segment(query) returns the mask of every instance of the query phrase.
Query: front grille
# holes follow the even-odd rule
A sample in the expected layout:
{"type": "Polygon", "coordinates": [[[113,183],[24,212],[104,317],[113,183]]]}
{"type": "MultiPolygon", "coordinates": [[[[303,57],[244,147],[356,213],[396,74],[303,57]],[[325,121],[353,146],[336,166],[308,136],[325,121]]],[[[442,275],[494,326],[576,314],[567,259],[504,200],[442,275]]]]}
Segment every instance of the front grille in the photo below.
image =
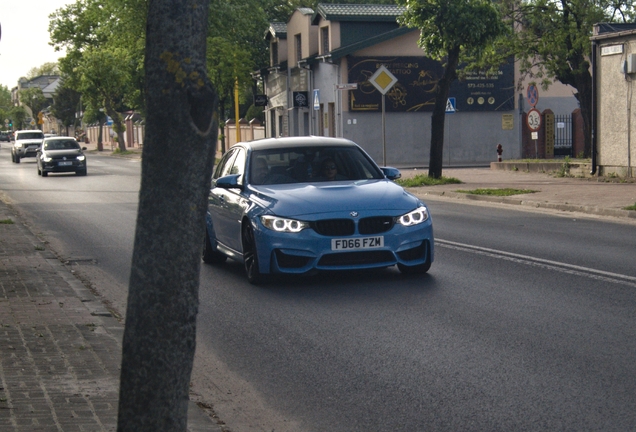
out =
{"type": "Polygon", "coordinates": [[[326,236],[340,236],[353,235],[355,230],[354,222],[350,219],[330,219],[328,220],[320,220],[312,223],[311,226],[318,234],[326,236]]]}
{"type": "Polygon", "coordinates": [[[394,217],[382,216],[380,217],[372,217],[364,218],[359,221],[358,228],[359,233],[363,235],[370,234],[376,234],[386,232],[390,230],[393,226],[395,222],[394,217]]]}
{"type": "Polygon", "coordinates": [[[401,260],[410,261],[418,259],[424,258],[428,252],[428,244],[429,244],[428,240],[424,240],[419,246],[397,253],[401,260]]]}
{"type": "Polygon", "coordinates": [[[327,254],[322,257],[319,262],[319,266],[325,266],[323,267],[369,264],[385,263],[389,264],[395,261],[393,254],[389,251],[361,251],[357,252],[352,252],[327,254]]]}
{"type": "Polygon", "coordinates": [[[276,250],[275,253],[278,264],[280,268],[300,268],[304,267],[308,263],[311,258],[303,256],[301,256],[286,254],[279,250],[276,250]]]}

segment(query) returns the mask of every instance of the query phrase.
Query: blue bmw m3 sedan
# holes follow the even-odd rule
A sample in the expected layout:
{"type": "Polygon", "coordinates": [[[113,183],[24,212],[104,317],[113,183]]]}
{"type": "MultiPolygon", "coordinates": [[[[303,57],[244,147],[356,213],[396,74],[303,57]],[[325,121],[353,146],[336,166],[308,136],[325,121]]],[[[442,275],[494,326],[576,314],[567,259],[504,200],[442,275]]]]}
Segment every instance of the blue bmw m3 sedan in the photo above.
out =
{"type": "Polygon", "coordinates": [[[351,270],[396,266],[404,273],[426,273],[434,259],[434,242],[431,216],[426,205],[393,181],[401,176],[397,169],[388,167],[380,168],[360,146],[346,139],[321,137],[284,137],[237,143],[226,152],[214,170],[210,192],[202,261],[217,265],[229,258],[244,263],[248,280],[256,285],[272,274],[301,274],[325,270],[351,270]]]}

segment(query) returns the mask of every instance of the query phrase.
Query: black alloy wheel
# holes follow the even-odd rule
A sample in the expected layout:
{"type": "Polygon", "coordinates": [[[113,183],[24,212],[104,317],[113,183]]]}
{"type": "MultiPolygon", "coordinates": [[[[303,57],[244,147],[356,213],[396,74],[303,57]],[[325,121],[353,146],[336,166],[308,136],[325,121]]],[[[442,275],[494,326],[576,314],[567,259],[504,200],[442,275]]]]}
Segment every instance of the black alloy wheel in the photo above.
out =
{"type": "Polygon", "coordinates": [[[243,255],[244,265],[248,281],[252,284],[257,285],[265,281],[265,276],[259,272],[259,264],[254,234],[253,229],[249,223],[250,222],[245,222],[242,229],[242,235],[243,255]]]}

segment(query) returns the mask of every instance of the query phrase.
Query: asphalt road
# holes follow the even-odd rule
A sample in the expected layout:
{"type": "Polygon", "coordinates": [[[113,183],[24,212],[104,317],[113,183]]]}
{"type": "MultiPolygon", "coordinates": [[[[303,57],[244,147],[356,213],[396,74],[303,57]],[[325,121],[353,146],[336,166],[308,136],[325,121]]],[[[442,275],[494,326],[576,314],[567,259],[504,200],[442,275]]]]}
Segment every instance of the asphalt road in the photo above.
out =
{"type": "MultiPolygon", "coordinates": [[[[430,200],[436,236],[436,260],[427,276],[405,277],[394,269],[360,273],[324,274],[311,278],[285,278],[262,288],[248,285],[241,266],[230,262],[217,267],[202,265],[197,353],[192,389],[214,405],[216,412],[232,431],[441,431],[584,430],[623,431],[636,429],[635,299],[636,275],[633,240],[636,236],[636,226],[587,218],[430,200]]],[[[88,279],[113,307],[123,312],[135,222],[140,163],[135,161],[89,155],[88,177],[52,175],[38,178],[34,163],[27,159],[18,165],[12,164],[4,144],[0,154],[0,189],[63,257],[77,263],[77,273],[88,279]]]]}

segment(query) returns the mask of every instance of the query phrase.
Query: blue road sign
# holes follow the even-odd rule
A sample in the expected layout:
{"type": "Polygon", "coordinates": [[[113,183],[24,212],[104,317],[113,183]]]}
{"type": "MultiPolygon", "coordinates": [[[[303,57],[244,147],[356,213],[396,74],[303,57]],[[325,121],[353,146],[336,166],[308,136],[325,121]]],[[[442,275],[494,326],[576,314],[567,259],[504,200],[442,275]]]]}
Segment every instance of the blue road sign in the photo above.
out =
{"type": "Polygon", "coordinates": [[[451,114],[456,112],[456,98],[454,97],[449,97],[447,100],[446,108],[445,112],[448,114],[451,114]]]}

